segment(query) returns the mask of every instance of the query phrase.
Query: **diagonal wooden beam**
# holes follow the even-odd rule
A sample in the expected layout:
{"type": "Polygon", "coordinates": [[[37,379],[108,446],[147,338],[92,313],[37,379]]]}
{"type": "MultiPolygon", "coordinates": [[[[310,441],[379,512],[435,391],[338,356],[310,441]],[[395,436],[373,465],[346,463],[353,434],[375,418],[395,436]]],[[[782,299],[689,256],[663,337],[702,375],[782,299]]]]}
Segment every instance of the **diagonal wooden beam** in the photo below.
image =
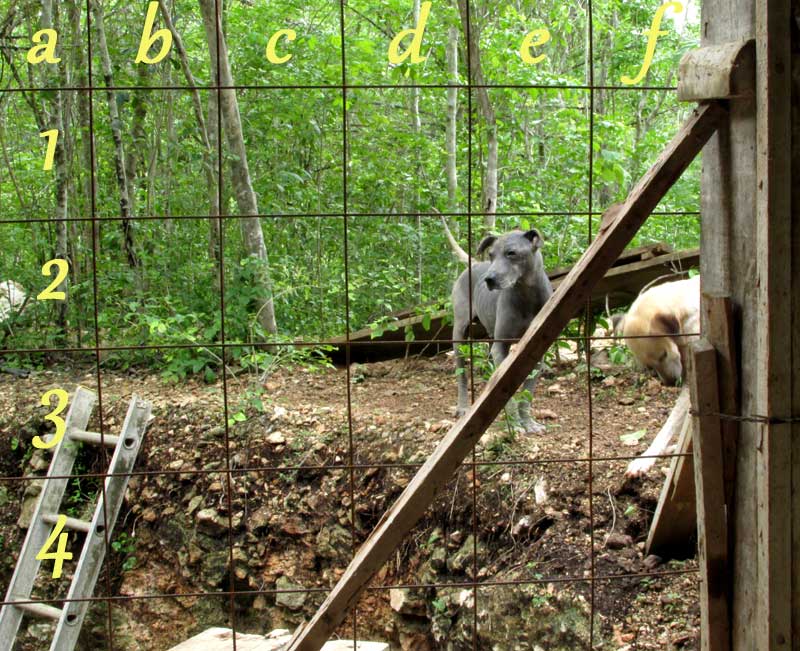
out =
{"type": "Polygon", "coordinates": [[[624,204],[618,205],[606,212],[598,235],[531,324],[515,349],[495,371],[486,387],[467,413],[454,425],[420,469],[395,503],[385,514],[356,554],[346,571],[310,622],[295,634],[289,643],[287,651],[318,651],[346,616],[348,609],[354,605],[365,585],[386,561],[430,505],[437,491],[443,487],[573,316],[590,297],[592,288],[605,274],[662,198],[696,156],[728,114],[720,103],[712,102],[697,109],[633,190],[624,204]]]}

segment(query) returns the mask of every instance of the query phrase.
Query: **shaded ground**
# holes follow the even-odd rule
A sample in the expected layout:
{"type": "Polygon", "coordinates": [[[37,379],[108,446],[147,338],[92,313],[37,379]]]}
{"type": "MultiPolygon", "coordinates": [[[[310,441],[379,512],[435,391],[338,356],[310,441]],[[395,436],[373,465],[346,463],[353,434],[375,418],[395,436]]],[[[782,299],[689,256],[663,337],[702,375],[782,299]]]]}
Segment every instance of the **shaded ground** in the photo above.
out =
{"type": "MultiPolygon", "coordinates": [[[[228,444],[232,474],[227,480],[222,386],[189,381],[175,387],[142,372],[102,373],[103,413],[106,432],[117,431],[132,391],[154,402],[154,413],[113,539],[115,546],[96,594],[119,597],[111,611],[115,649],[163,649],[212,625],[231,626],[231,604],[238,628],[252,633],[294,627],[314,610],[344,570],[355,546],[362,542],[451,424],[456,382],[450,357],[357,365],[350,369],[350,405],[346,370],[280,370],[260,385],[242,371],[228,381],[228,444]],[[232,600],[218,594],[232,588],[238,593],[232,600]],[[342,468],[352,459],[357,469],[342,468]]],[[[535,394],[534,413],[549,427],[546,436],[513,436],[498,422],[480,444],[473,461],[459,472],[360,600],[355,623],[359,637],[386,640],[398,649],[472,649],[474,632],[477,649],[587,649],[590,634],[596,649],[696,649],[699,620],[694,560],[663,563],[644,558],[642,548],[663,477],[658,465],[647,479],[624,483],[625,458],[642,452],[668,414],[677,393],[626,369],[593,374],[590,413],[585,366],[571,365],[545,373],[535,394]],[[646,437],[631,436],[625,446],[620,436],[645,430],[646,437]],[[475,579],[481,584],[476,591],[463,584],[475,579]]],[[[0,374],[0,469],[4,478],[30,471],[31,437],[47,429],[37,398],[49,387],[94,386],[93,369],[59,367],[22,379],[0,374]]],[[[0,485],[1,585],[7,586],[22,538],[18,523],[25,484],[7,480],[0,485]]],[[[85,649],[108,649],[106,608],[95,607],[81,643],[85,649]]],[[[98,481],[84,478],[71,482],[64,509],[80,516],[98,481]]],[[[33,625],[17,649],[42,649],[48,625],[33,625]]],[[[66,595],[67,583],[44,578],[35,594],[55,600],[66,595]]],[[[102,460],[95,450],[83,451],[75,472],[102,472],[102,460]]],[[[49,458],[37,452],[32,465],[44,472],[49,458]]],[[[352,619],[341,635],[353,636],[352,619]]]]}

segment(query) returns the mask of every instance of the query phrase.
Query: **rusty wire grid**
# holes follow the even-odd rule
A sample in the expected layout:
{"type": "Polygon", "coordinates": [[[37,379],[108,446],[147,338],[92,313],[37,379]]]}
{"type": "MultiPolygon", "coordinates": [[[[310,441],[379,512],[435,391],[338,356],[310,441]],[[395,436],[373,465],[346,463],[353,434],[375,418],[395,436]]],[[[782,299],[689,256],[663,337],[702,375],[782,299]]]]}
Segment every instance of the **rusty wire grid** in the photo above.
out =
{"type": "MultiPolygon", "coordinates": [[[[236,598],[240,596],[275,595],[283,593],[327,593],[325,588],[242,590],[235,585],[236,565],[232,498],[234,478],[250,472],[283,472],[297,470],[346,471],[350,514],[351,558],[356,554],[359,534],[356,528],[356,472],[376,468],[417,471],[422,463],[356,463],[351,386],[351,351],[354,346],[385,346],[388,342],[375,341],[350,343],[350,276],[348,230],[354,218],[369,217],[386,218],[386,214],[348,211],[348,93],[353,90],[372,89],[452,88],[451,84],[356,84],[348,82],[346,49],[345,0],[339,0],[339,22],[341,74],[340,84],[254,85],[221,85],[221,0],[216,0],[216,79],[212,85],[100,86],[94,84],[91,0],[86,0],[88,86],[66,86],[61,88],[21,87],[4,89],[4,92],[76,91],[88,94],[90,158],[91,215],[57,220],[92,223],[92,280],[94,345],[83,347],[4,349],[0,353],[89,353],[94,357],[100,435],[105,436],[101,359],[103,352],[127,350],[158,351],[172,349],[204,347],[218,351],[222,368],[223,425],[225,454],[224,469],[179,470],[134,470],[131,476],[147,477],[162,476],[198,477],[211,474],[224,475],[227,513],[228,590],[173,594],[113,595],[109,570],[104,571],[105,594],[73,600],[105,603],[108,650],[119,649],[114,643],[113,606],[129,601],[199,597],[223,598],[228,600],[229,626],[237,632],[236,598]],[[224,205],[224,168],[221,90],[286,90],[325,89],[341,93],[342,212],[309,213],[262,213],[255,218],[279,220],[300,217],[341,219],[344,262],[345,363],[347,435],[347,457],[340,463],[319,465],[309,464],[263,465],[233,468],[231,461],[228,362],[230,349],[243,347],[243,343],[226,341],[225,240],[224,221],[252,218],[252,215],[200,215],[132,217],[131,221],[147,220],[216,219],[220,237],[218,274],[220,321],[220,341],[202,343],[129,346],[101,345],[100,336],[98,265],[98,230],[101,223],[124,220],[118,216],[99,217],[93,94],[112,90],[147,91],[175,91],[205,89],[217,95],[217,188],[219,204],[224,205]]],[[[472,578],[462,581],[367,586],[369,592],[382,592],[392,588],[460,587],[472,591],[472,649],[479,651],[478,634],[479,588],[535,584],[581,583],[589,585],[589,636],[585,648],[591,651],[595,641],[595,587],[596,583],[646,577],[654,578],[697,573],[694,569],[612,574],[599,574],[596,567],[595,516],[593,503],[594,469],[597,462],[630,461],[640,455],[595,455],[592,409],[591,341],[614,337],[596,337],[585,328],[582,336],[561,338],[582,342],[586,364],[586,394],[588,402],[587,453],[573,456],[531,460],[525,459],[481,461],[474,450],[462,467],[469,472],[472,510],[472,578]],[[551,464],[578,464],[585,466],[589,516],[589,576],[549,576],[512,580],[478,577],[478,469],[491,466],[532,468],[551,464]]],[[[467,213],[440,213],[467,217],[467,252],[473,251],[472,218],[484,216],[482,211],[473,209],[473,91],[479,87],[517,89],[568,89],[588,92],[588,164],[587,211],[565,211],[495,212],[497,216],[585,215],[587,247],[593,237],[593,219],[602,213],[594,209],[594,107],[596,90],[673,92],[672,86],[611,86],[594,84],[593,1],[587,0],[588,83],[568,85],[525,84],[474,84],[470,53],[471,3],[466,0],[467,83],[454,86],[467,92],[467,213]]],[[[469,334],[470,392],[475,399],[474,344],[509,340],[476,338],[469,334]]],[[[359,639],[361,614],[353,607],[347,628],[354,641],[359,639]]],[[[51,218],[0,219],[0,224],[55,222],[51,218]]],[[[84,473],[67,476],[98,479],[104,495],[106,473],[84,473]]],[[[697,211],[666,211],[653,214],[682,218],[698,216],[697,211]]],[[[396,213],[391,216],[439,217],[439,212],[396,213]]],[[[40,477],[0,477],[0,482],[27,482],[40,477]]],[[[416,343],[453,344],[453,339],[416,339],[416,343]]],[[[330,339],[290,344],[312,347],[331,344],[330,339]]],[[[246,344],[259,349],[279,348],[289,343],[246,344]]],[[[104,532],[107,558],[111,549],[108,527],[104,532]]],[[[585,313],[586,323],[591,323],[591,303],[587,302],[585,313]]],[[[672,453],[655,455],[664,459],[688,455],[672,453]]],[[[108,466],[107,446],[101,446],[104,463],[108,466]]],[[[472,306],[472,283],[469,279],[469,301],[472,306]]],[[[238,647],[233,635],[233,650],[238,647]]]]}

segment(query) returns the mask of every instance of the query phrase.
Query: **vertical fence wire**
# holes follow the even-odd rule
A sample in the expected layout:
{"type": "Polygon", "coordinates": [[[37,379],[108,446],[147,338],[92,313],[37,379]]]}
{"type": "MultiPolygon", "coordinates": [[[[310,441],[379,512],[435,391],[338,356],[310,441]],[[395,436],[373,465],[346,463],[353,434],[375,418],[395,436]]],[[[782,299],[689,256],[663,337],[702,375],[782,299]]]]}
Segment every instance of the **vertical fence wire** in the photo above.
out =
{"type": "MultiPolygon", "coordinates": [[[[230,444],[228,362],[231,348],[243,345],[226,339],[225,260],[225,222],[238,223],[240,219],[292,219],[294,214],[224,215],[224,149],[222,93],[266,88],[258,85],[223,85],[222,80],[222,46],[228,47],[222,31],[222,0],[214,0],[216,70],[207,89],[216,95],[217,198],[220,208],[218,215],[171,217],[151,216],[134,219],[189,219],[215,217],[219,235],[218,281],[219,285],[220,341],[213,345],[221,349],[227,521],[228,589],[210,592],[185,593],[181,596],[213,596],[227,599],[234,651],[237,647],[236,596],[278,594],[281,590],[237,590],[233,516],[234,480],[230,444]]],[[[339,84],[320,86],[304,84],[265,87],[293,91],[311,88],[335,90],[341,94],[342,212],[305,215],[322,219],[330,217],[342,219],[345,311],[344,371],[347,424],[347,462],[338,466],[322,465],[321,470],[339,467],[347,471],[351,546],[351,559],[357,551],[355,472],[366,465],[356,462],[350,366],[352,362],[349,229],[350,217],[366,216],[349,209],[349,166],[348,98],[354,89],[449,88],[450,84],[382,85],[378,84],[348,84],[345,21],[346,0],[338,0],[341,75],[339,84]]],[[[94,355],[94,372],[98,393],[98,416],[101,436],[105,436],[101,356],[105,351],[197,348],[207,344],[120,346],[101,346],[99,305],[98,260],[101,224],[117,222],[121,217],[98,218],[97,157],[95,137],[94,93],[101,88],[94,84],[91,0],[86,0],[88,87],[63,88],[88,94],[91,216],[60,220],[90,223],[94,342],[93,348],[37,348],[0,351],[42,353],[52,352],[91,351],[94,355]]],[[[595,456],[591,369],[593,340],[591,302],[586,302],[584,335],[573,338],[584,345],[588,419],[588,451],[585,458],[497,461],[491,465],[533,467],[544,464],[586,463],[589,521],[589,651],[594,647],[597,580],[613,580],[617,577],[598,577],[596,570],[594,491],[594,465],[597,461],[628,460],[631,456],[595,456]]],[[[427,584],[423,587],[464,587],[472,593],[471,644],[473,651],[479,651],[479,588],[584,581],[556,576],[543,579],[499,580],[494,576],[479,580],[478,545],[479,534],[477,473],[484,464],[473,447],[471,460],[461,466],[469,472],[471,497],[472,575],[467,581],[427,584]]],[[[462,18],[466,45],[466,83],[456,87],[467,94],[466,169],[467,184],[466,211],[467,224],[468,260],[467,269],[469,310],[472,315],[473,301],[472,272],[473,217],[484,217],[484,205],[473,211],[473,150],[475,134],[473,92],[496,86],[475,82],[472,58],[472,0],[464,0],[465,14],[462,18]]],[[[578,89],[588,96],[588,181],[587,210],[568,213],[587,216],[587,246],[593,239],[594,191],[595,93],[599,90],[622,90],[616,87],[596,86],[594,72],[593,0],[587,0],[586,83],[581,85],[502,84],[497,87],[524,89],[578,89]]],[[[104,573],[106,596],[79,599],[106,604],[107,649],[114,650],[113,605],[136,599],[162,599],[175,595],[113,595],[108,563],[104,573]]],[[[454,332],[449,344],[461,344],[469,348],[469,393],[474,402],[476,391],[474,346],[477,342],[469,326],[466,335],[454,332]]],[[[352,610],[349,627],[355,650],[359,636],[358,607],[352,610]]],[[[158,90],[172,92],[191,89],[181,85],[152,87],[138,86],[129,89],[135,92],[158,90]]],[[[106,467],[106,473],[85,473],[74,476],[99,478],[101,495],[105,497],[105,478],[112,476],[106,467]]],[[[418,469],[421,464],[373,463],[369,467],[418,469]]],[[[661,576],[696,572],[696,570],[639,573],[620,576],[661,576]]],[[[310,466],[274,466],[253,468],[266,472],[306,468],[310,466]]],[[[131,474],[150,478],[175,473],[139,470],[131,474]]],[[[628,90],[664,92],[675,89],[656,86],[643,86],[628,90]]],[[[535,211],[510,213],[496,212],[497,216],[556,214],[535,211]]],[[[106,559],[111,549],[108,526],[105,530],[106,559]]],[[[1,223],[48,221],[32,219],[8,219],[1,223]]],[[[206,469],[190,472],[197,476],[220,472],[206,469]]],[[[330,344],[322,336],[320,342],[303,342],[305,346],[330,344]]],[[[105,92],[113,92],[126,86],[104,87],[105,92]]],[[[103,460],[108,465],[108,452],[103,444],[103,460]]],[[[418,205],[416,215],[435,216],[439,213],[421,213],[418,205]]],[[[697,213],[674,211],[679,216],[697,213]]],[[[665,459],[683,454],[662,454],[665,459]]],[[[2,480],[28,479],[1,476],[2,480]]],[[[384,590],[391,586],[380,586],[369,589],[384,590]]],[[[325,590],[308,588],[309,594],[325,590]]],[[[440,339],[429,343],[449,343],[440,339]]],[[[409,589],[416,585],[397,585],[409,589]]],[[[504,341],[490,338],[489,343],[504,341]]]]}
{"type": "MultiPolygon", "coordinates": [[[[90,151],[90,191],[92,246],[92,272],[94,351],[97,394],[97,408],[101,441],[101,455],[106,472],[100,478],[100,492],[103,502],[103,522],[108,523],[105,493],[105,479],[109,470],[108,452],[104,443],[105,432],[103,410],[103,401],[98,298],[99,298],[97,264],[99,245],[100,224],[97,219],[97,173],[94,124],[94,84],[92,55],[93,51],[91,11],[91,0],[86,0],[88,71],[88,110],[90,151]]],[[[112,602],[108,599],[105,603],[108,650],[113,651],[114,645],[112,602]]],[[[103,573],[107,598],[112,596],[111,579],[108,564],[106,564],[103,573]]],[[[104,558],[110,558],[109,526],[103,526],[104,542],[104,558]]]]}

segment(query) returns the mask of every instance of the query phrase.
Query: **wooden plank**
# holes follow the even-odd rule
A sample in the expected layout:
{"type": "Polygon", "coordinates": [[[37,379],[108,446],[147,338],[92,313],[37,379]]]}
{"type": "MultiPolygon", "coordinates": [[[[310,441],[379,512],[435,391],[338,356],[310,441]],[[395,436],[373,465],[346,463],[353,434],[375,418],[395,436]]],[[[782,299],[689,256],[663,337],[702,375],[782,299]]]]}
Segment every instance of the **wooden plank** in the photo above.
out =
{"type": "Polygon", "coordinates": [[[681,101],[694,101],[751,96],[755,95],[755,41],[751,37],[723,44],[708,46],[687,52],[681,59],[679,66],[677,94],[681,101]]]}
{"type": "MultiPolygon", "coordinates": [[[[792,157],[791,164],[792,212],[791,216],[792,230],[791,242],[792,278],[792,337],[791,350],[793,375],[792,380],[793,393],[792,402],[792,413],[796,415],[800,413],[800,338],[797,334],[800,328],[800,264],[795,261],[800,261],[800,84],[796,81],[800,79],[800,30],[794,30],[792,38],[791,68],[794,85],[792,124],[792,157]]],[[[796,554],[800,546],[800,422],[794,422],[791,433],[793,466],[792,488],[792,547],[796,554]]],[[[800,623],[800,561],[795,557],[793,564],[792,589],[793,600],[792,607],[792,620],[800,623]]],[[[800,0],[793,0],[795,20],[800,14],[800,0]]],[[[794,649],[800,645],[795,631],[794,649]]]]}
{"type": "MultiPolygon", "coordinates": [[[[792,413],[792,384],[791,343],[797,332],[792,332],[792,296],[797,297],[800,288],[792,287],[792,231],[791,206],[792,186],[798,182],[797,171],[791,169],[791,102],[792,94],[791,63],[791,29],[798,29],[790,2],[783,0],[756,0],[756,184],[754,188],[756,198],[755,242],[757,277],[757,315],[759,326],[755,340],[746,344],[755,348],[757,382],[754,414],[787,419],[792,413]]],[[[800,644],[800,631],[795,631],[796,622],[792,622],[791,574],[794,554],[800,555],[800,550],[792,550],[791,536],[786,533],[792,522],[791,494],[792,458],[791,424],[770,422],[760,424],[756,458],[756,532],[758,543],[756,556],[758,583],[756,597],[758,612],[754,622],[754,648],[765,651],[796,649],[800,644]]]]}
{"type": "MultiPolygon", "coordinates": [[[[233,632],[226,628],[216,627],[207,630],[172,648],[168,651],[233,651],[233,632]]],[[[266,636],[240,633],[236,632],[236,651],[281,651],[290,638],[290,634],[285,631],[278,630],[266,636]]],[[[360,641],[355,645],[352,640],[333,640],[325,643],[321,651],[388,651],[388,644],[378,642],[360,641]]]]}
{"type": "MultiPolygon", "coordinates": [[[[701,316],[703,337],[717,350],[717,375],[719,382],[719,399],[721,412],[730,415],[739,415],[738,394],[738,358],[736,346],[736,337],[732,302],[729,296],[712,296],[703,291],[701,302],[701,316]]],[[[739,422],[730,418],[722,421],[723,471],[725,490],[725,504],[728,511],[728,522],[730,527],[733,521],[734,492],[736,467],[736,452],[739,430],[739,422]]]]}
{"type": "Polygon", "coordinates": [[[584,305],[593,287],[618,257],[665,194],[700,151],[710,136],[724,120],[727,112],[720,104],[712,103],[698,108],[633,190],[613,220],[607,221],[582,257],[535,318],[516,348],[495,371],[485,389],[468,411],[451,429],[420,469],[395,503],[384,515],[360,549],[339,581],[308,625],[294,636],[287,651],[317,651],[342,621],[366,584],[379,569],[427,509],[437,491],[443,487],[463,460],[579,308],[584,305]]]}
{"type": "Polygon", "coordinates": [[[683,421],[675,452],[682,456],[673,457],[666,479],[662,487],[657,507],[654,513],[645,548],[647,554],[653,554],[664,557],[687,556],[692,554],[694,549],[693,543],[696,530],[696,513],[692,456],[693,448],[691,421],[687,414],[683,421]]]}
{"type": "Polygon", "coordinates": [[[690,345],[692,359],[690,381],[694,413],[694,476],[697,512],[698,556],[700,576],[701,632],[701,651],[728,651],[730,644],[728,597],[728,531],[725,506],[722,435],[719,413],[720,406],[717,371],[717,351],[707,340],[702,339],[690,345]]]}
{"type": "MultiPolygon", "coordinates": [[[[755,414],[755,391],[758,369],[756,354],[751,342],[755,340],[761,314],[756,298],[755,199],[758,192],[756,179],[755,96],[729,100],[730,117],[728,123],[713,136],[704,150],[701,186],[701,272],[703,292],[715,296],[729,295],[742,317],[737,332],[741,342],[739,403],[742,414],[755,414]]],[[[734,580],[731,616],[732,646],[739,651],[760,649],[754,638],[754,624],[760,616],[756,608],[758,585],[755,557],[757,548],[755,491],[756,451],[759,436],[757,423],[742,422],[740,426],[737,454],[734,524],[736,553],[731,558],[731,570],[734,580]]],[[[701,46],[719,44],[752,37],[755,33],[756,0],[704,0],[701,4],[701,46]]]]}
{"type": "MultiPolygon", "coordinates": [[[[452,310],[436,310],[430,316],[430,327],[426,330],[423,326],[423,317],[410,308],[394,314],[397,318],[392,330],[385,330],[381,336],[373,338],[371,329],[366,328],[351,333],[349,339],[351,343],[350,362],[368,362],[403,357],[410,354],[424,354],[433,355],[452,348],[452,310]],[[405,327],[411,327],[415,338],[413,342],[405,341],[405,327]]],[[[642,258],[641,251],[634,261],[624,265],[612,267],[594,287],[590,298],[593,309],[600,311],[605,310],[607,297],[610,310],[631,303],[643,287],[661,277],[681,270],[686,271],[699,266],[699,248],[682,251],[663,253],[651,258],[642,258]]],[[[337,363],[345,363],[345,337],[337,337],[330,342],[338,348],[329,353],[330,358],[337,363]]],[[[555,289],[563,281],[565,274],[550,272],[550,278],[555,289]]],[[[485,337],[485,333],[478,332],[473,335],[477,338],[485,337]]],[[[652,250],[659,251],[664,247],[659,244],[652,250]]]]}

